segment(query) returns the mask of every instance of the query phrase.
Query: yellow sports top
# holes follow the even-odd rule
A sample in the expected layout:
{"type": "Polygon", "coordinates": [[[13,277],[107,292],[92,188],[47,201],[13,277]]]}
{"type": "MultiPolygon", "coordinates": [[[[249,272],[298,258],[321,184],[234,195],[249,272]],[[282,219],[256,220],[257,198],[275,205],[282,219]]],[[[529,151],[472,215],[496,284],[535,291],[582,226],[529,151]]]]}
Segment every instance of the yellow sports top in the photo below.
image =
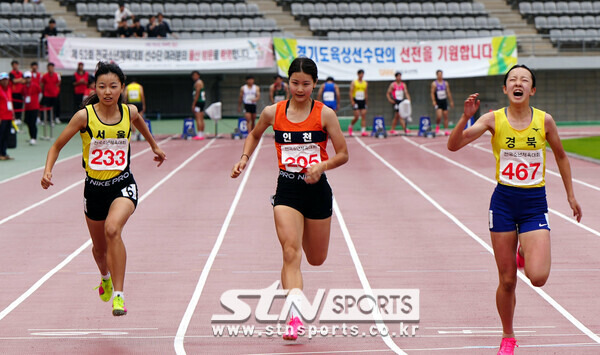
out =
{"type": "Polygon", "coordinates": [[[353,81],[354,87],[353,85],[352,97],[356,100],[365,100],[365,94],[367,87],[367,82],[363,80],[364,81],[360,81],[357,79],[353,81]]]}
{"type": "Polygon", "coordinates": [[[140,103],[142,102],[141,97],[141,85],[137,83],[129,83],[131,84],[127,85],[125,89],[127,94],[127,99],[128,103],[140,103]]]}
{"type": "Polygon", "coordinates": [[[129,148],[130,130],[131,126],[129,108],[126,104],[121,104],[121,119],[118,123],[112,124],[107,124],[103,123],[96,113],[92,104],[85,107],[87,112],[87,126],[85,130],[80,132],[83,148],[83,165],[88,176],[97,180],[107,180],[118,176],[121,172],[129,167],[129,148]]]}
{"type": "Polygon", "coordinates": [[[506,115],[507,109],[503,108],[494,112],[495,122],[495,132],[492,137],[491,141],[496,162],[496,179],[500,184],[525,188],[540,187],[545,185],[546,142],[545,131],[545,112],[532,107],[532,120],[528,127],[522,130],[516,130],[510,124],[506,115]]]}

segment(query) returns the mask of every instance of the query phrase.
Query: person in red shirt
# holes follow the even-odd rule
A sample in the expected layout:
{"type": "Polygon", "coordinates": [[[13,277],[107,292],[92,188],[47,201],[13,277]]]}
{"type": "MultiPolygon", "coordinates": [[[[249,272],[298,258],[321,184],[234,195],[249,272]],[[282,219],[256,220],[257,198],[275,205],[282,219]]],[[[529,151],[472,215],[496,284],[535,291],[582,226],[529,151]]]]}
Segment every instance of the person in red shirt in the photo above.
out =
{"type": "Polygon", "coordinates": [[[9,86],[9,74],[3,71],[0,75],[0,161],[13,159],[7,155],[8,140],[13,119],[14,119],[14,111],[13,111],[11,90],[9,86]]]}
{"type": "Polygon", "coordinates": [[[23,73],[19,69],[19,63],[16,59],[11,62],[12,69],[9,74],[10,82],[9,86],[10,86],[12,93],[13,110],[15,111],[19,118],[20,118],[22,114],[23,104],[23,98],[21,94],[22,88],[25,81],[23,77],[23,73]]]}
{"type": "Polygon", "coordinates": [[[47,72],[42,76],[41,85],[43,96],[41,104],[43,106],[52,108],[56,122],[56,123],[60,123],[60,103],[59,99],[61,78],[59,74],[54,71],[55,63],[49,62],[47,66],[47,72]]]}
{"type": "Polygon", "coordinates": [[[84,63],[80,62],[79,61],[77,70],[74,74],[74,80],[73,84],[74,88],[74,101],[75,111],[78,111],[82,102],[83,102],[83,97],[88,86],[89,82],[89,73],[84,70],[84,63]]]}
{"type": "Polygon", "coordinates": [[[36,82],[32,80],[32,73],[28,71],[23,74],[25,81],[25,85],[23,85],[22,94],[25,105],[25,116],[24,120],[28,127],[30,136],[30,145],[35,145],[37,137],[37,127],[36,123],[39,111],[40,104],[39,103],[39,95],[41,92],[41,88],[36,82]]]}
{"type": "Polygon", "coordinates": [[[37,61],[33,61],[30,65],[30,69],[32,76],[31,78],[33,82],[36,82],[41,88],[41,79],[42,75],[39,71],[38,73],[38,63],[37,61]]]}

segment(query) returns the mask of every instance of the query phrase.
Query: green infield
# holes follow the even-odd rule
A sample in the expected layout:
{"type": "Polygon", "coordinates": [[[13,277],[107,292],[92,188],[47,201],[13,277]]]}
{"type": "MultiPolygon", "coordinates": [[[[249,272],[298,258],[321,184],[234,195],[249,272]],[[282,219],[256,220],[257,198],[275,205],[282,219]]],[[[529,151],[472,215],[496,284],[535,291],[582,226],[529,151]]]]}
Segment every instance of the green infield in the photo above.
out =
{"type": "Polygon", "coordinates": [[[600,160],[600,136],[595,136],[591,137],[569,139],[562,140],[563,148],[568,152],[587,157],[600,160]]]}

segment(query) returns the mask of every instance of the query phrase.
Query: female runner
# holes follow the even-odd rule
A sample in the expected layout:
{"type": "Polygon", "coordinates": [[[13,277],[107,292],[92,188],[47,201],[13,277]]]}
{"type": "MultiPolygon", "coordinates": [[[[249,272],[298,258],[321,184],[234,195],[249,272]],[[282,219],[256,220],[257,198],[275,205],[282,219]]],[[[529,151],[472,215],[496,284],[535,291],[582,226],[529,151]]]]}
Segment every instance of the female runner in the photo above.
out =
{"type": "Polygon", "coordinates": [[[160,149],[134,105],[121,104],[121,94],[124,88],[125,76],[117,65],[99,62],[95,73],[96,83],[96,92],[88,97],[83,104],[84,108],[75,113],[73,117],[49,150],[41,184],[45,190],[52,185],[52,170],[62,148],[79,131],[83,145],[83,163],[86,173],[84,192],[84,209],[87,224],[93,243],[92,253],[101,274],[101,283],[98,287],[101,300],[108,303],[114,293],[112,315],[121,316],[127,313],[124,303],[123,287],[126,262],[126,251],[121,236],[125,224],[136,208],[138,199],[137,186],[129,167],[130,159],[129,147],[131,128],[131,124],[135,125],[150,145],[155,155],[154,159],[160,166],[166,158],[165,153],[160,149]]]}
{"type": "MultiPolygon", "coordinates": [[[[332,192],[324,172],[342,165],[349,159],[346,144],[335,112],[324,104],[311,98],[311,94],[316,87],[318,74],[316,64],[309,58],[302,57],[294,59],[289,68],[288,73],[291,98],[267,107],[263,110],[257,125],[248,135],[240,160],[233,167],[230,177],[237,178],[246,166],[262,135],[269,126],[273,126],[279,167],[279,174],[276,193],[274,197],[273,206],[275,225],[283,255],[283,264],[281,275],[283,288],[287,290],[303,289],[303,282],[300,267],[303,249],[310,265],[321,265],[327,257],[332,211],[332,192]],[[328,136],[331,140],[336,153],[332,158],[328,158],[326,147],[328,136]]],[[[298,310],[292,306],[289,323],[283,336],[285,340],[297,340],[298,329],[302,324],[298,310]]],[[[298,305],[301,299],[300,294],[291,291],[288,295],[288,300],[298,305]]]]}
{"type": "Polygon", "coordinates": [[[574,196],[570,165],[561,143],[556,125],[551,115],[530,106],[530,98],[536,93],[534,73],[525,65],[515,65],[505,74],[503,90],[509,101],[509,106],[481,116],[472,127],[464,130],[467,120],[475,114],[479,107],[478,93],[470,95],[464,105],[464,112],[448,140],[448,150],[456,151],[473,141],[489,130],[492,134],[491,142],[496,160],[496,177],[498,184],[491,198],[489,214],[489,226],[494,253],[499,275],[499,284],[496,294],[496,302],[503,329],[503,336],[498,355],[514,354],[516,342],[514,337],[513,320],[516,300],[515,291],[517,280],[517,267],[524,268],[525,274],[534,286],[540,287],[544,285],[549,275],[551,263],[550,242],[550,230],[545,189],[546,140],[552,149],[567,193],[567,199],[577,221],[581,221],[582,211],[574,196]]]}

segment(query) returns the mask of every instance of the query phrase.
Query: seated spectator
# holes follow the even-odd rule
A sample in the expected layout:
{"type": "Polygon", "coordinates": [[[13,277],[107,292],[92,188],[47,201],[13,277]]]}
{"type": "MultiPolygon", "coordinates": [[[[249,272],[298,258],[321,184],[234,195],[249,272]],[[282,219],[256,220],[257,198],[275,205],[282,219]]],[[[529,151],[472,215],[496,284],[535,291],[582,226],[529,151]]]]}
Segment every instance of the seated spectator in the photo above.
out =
{"type": "Polygon", "coordinates": [[[158,25],[156,22],[156,18],[155,16],[151,16],[147,25],[146,28],[147,37],[150,38],[156,38],[158,35],[158,25]]]}
{"type": "Polygon", "coordinates": [[[58,33],[56,27],[56,21],[52,18],[51,18],[48,23],[48,24],[42,32],[42,38],[43,40],[47,38],[49,36],[57,36],[58,33]]]}
{"type": "Polygon", "coordinates": [[[141,38],[146,37],[144,26],[143,28],[140,24],[140,20],[136,17],[133,21],[133,27],[130,28],[130,32],[132,37],[141,38]]]}
{"type": "MultiPolygon", "coordinates": [[[[157,15],[158,21],[158,31],[157,36],[160,38],[164,38],[168,37],[169,34],[172,34],[172,30],[171,30],[169,25],[168,22],[164,21],[164,18],[162,13],[158,13],[157,15]]],[[[177,38],[177,36],[173,34],[174,37],[177,38]]]]}
{"type": "Polygon", "coordinates": [[[117,37],[122,38],[127,38],[131,36],[131,32],[127,24],[127,20],[126,19],[122,19],[117,29],[116,33],[117,37]]]}
{"type": "Polygon", "coordinates": [[[114,24],[115,28],[117,28],[122,20],[126,20],[133,19],[134,17],[133,13],[128,9],[125,7],[125,3],[123,2],[119,2],[119,7],[116,11],[115,13],[114,24]]]}

